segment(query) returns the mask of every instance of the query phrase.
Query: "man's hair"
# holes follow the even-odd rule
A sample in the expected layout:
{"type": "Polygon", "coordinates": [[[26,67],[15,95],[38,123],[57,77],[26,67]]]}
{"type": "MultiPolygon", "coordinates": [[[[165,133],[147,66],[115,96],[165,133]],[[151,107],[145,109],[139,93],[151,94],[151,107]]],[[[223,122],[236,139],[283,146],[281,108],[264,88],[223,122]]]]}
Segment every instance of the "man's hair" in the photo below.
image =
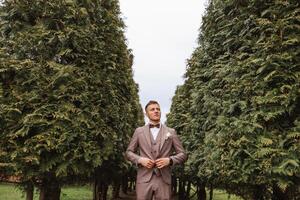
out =
{"type": "Polygon", "coordinates": [[[147,111],[147,107],[150,105],[155,104],[159,105],[159,103],[158,102],[154,100],[150,100],[146,105],[145,107],[145,111],[147,111]]]}

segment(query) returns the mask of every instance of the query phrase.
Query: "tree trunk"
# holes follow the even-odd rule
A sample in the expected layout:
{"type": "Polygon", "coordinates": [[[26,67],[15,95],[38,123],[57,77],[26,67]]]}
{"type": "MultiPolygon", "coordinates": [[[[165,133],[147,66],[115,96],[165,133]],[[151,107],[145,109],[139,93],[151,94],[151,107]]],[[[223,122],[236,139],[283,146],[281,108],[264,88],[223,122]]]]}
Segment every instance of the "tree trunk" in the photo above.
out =
{"type": "Polygon", "coordinates": [[[39,200],[60,200],[60,197],[61,189],[60,185],[55,176],[50,174],[45,178],[42,181],[40,188],[40,193],[39,200]]]}
{"type": "Polygon", "coordinates": [[[126,175],[122,177],[122,191],[124,194],[128,194],[129,180],[127,175],[126,175]]]}
{"type": "Polygon", "coordinates": [[[172,176],[172,183],[171,181],[172,186],[171,190],[173,195],[176,195],[177,193],[177,180],[176,176],[172,176]]]}
{"type": "Polygon", "coordinates": [[[206,200],[206,195],[205,184],[203,183],[199,183],[197,187],[198,187],[198,191],[197,198],[199,200],[206,200]]]}
{"type": "Polygon", "coordinates": [[[192,182],[188,181],[187,186],[187,188],[185,192],[185,199],[189,199],[190,197],[191,183],[192,182]]]}
{"type": "Polygon", "coordinates": [[[185,181],[181,179],[179,179],[179,189],[178,193],[179,199],[185,199],[185,181]]]}
{"type": "Polygon", "coordinates": [[[119,193],[121,185],[120,183],[114,183],[112,189],[112,195],[113,199],[116,199],[120,197],[119,193]]]}
{"type": "Polygon", "coordinates": [[[213,200],[213,186],[214,185],[210,184],[210,191],[209,196],[210,194],[209,199],[209,200],[213,200]]]}
{"type": "Polygon", "coordinates": [[[25,188],[26,194],[26,200],[33,200],[33,195],[34,187],[32,183],[28,183],[27,185],[26,183],[26,190],[25,188]]]}
{"type": "Polygon", "coordinates": [[[91,199],[95,200],[96,198],[96,181],[95,178],[92,184],[92,190],[93,198],[91,199]]]}
{"type": "Polygon", "coordinates": [[[133,179],[130,183],[130,191],[134,191],[136,187],[136,183],[133,179]]]}
{"type": "Polygon", "coordinates": [[[107,200],[108,185],[102,181],[98,179],[100,178],[96,176],[94,182],[93,187],[94,185],[93,190],[93,200],[107,200]]]}
{"type": "Polygon", "coordinates": [[[102,191],[102,199],[98,199],[101,200],[107,200],[108,189],[108,185],[104,183],[103,182],[102,191]]]}

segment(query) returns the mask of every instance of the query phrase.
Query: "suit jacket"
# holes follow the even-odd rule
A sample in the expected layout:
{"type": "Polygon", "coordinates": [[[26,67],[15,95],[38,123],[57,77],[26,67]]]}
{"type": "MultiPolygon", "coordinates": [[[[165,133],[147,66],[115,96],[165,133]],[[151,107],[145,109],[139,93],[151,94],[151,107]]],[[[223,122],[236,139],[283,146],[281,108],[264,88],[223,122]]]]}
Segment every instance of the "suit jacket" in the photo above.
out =
{"type": "MultiPolygon", "coordinates": [[[[188,158],[179,139],[177,135],[175,130],[168,127],[164,125],[161,125],[160,133],[158,135],[156,141],[160,142],[159,143],[159,151],[156,158],[151,151],[151,135],[149,124],[145,125],[136,129],[133,135],[126,151],[126,155],[127,159],[134,163],[138,166],[137,175],[137,183],[149,182],[153,174],[153,169],[149,169],[143,166],[138,164],[138,158],[145,157],[154,160],[159,158],[163,158],[168,157],[172,159],[174,165],[182,163],[188,158]],[[175,149],[175,155],[173,153],[175,149]],[[139,155],[137,152],[138,149],[139,155]]],[[[171,184],[171,169],[170,165],[160,169],[161,174],[164,182],[171,184]]]]}

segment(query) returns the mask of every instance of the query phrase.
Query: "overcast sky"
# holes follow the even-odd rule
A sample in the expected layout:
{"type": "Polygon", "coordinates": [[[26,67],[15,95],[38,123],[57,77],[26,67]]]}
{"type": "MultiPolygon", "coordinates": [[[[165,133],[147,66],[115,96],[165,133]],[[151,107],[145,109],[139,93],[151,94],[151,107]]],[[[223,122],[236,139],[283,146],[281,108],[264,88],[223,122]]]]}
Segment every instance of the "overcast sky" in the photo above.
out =
{"type": "Polygon", "coordinates": [[[126,35],[129,47],[133,50],[134,58],[134,79],[139,85],[139,95],[143,108],[149,100],[157,100],[160,104],[162,111],[162,120],[164,123],[166,113],[168,113],[171,105],[171,101],[177,85],[183,84],[183,77],[186,67],[186,61],[191,55],[197,44],[197,39],[201,23],[201,19],[207,5],[207,0],[120,0],[122,16],[126,25],[126,35]]]}

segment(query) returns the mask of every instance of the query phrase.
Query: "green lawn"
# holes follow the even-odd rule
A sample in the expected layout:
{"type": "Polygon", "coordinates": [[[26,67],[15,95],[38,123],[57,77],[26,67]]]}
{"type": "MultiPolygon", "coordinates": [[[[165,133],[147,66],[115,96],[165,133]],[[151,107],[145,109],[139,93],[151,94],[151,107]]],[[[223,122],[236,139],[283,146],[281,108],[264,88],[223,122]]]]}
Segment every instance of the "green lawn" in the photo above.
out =
{"type": "MultiPolygon", "coordinates": [[[[61,200],[91,200],[92,198],[92,192],[90,186],[68,186],[62,188],[61,196],[61,200]]],[[[25,198],[22,194],[21,190],[17,188],[12,184],[6,183],[0,183],[0,200],[24,200],[25,198]]],[[[243,200],[233,195],[229,196],[226,192],[218,190],[214,190],[214,196],[213,200],[243,200]]],[[[38,195],[36,192],[34,195],[34,200],[38,200],[38,195]]]]}
{"type": "Polygon", "coordinates": [[[22,193],[16,188],[12,185],[11,184],[7,184],[1,183],[0,186],[0,200],[20,200],[25,198],[23,197],[22,199],[22,193]]]}
{"type": "Polygon", "coordinates": [[[92,191],[90,186],[70,186],[68,187],[63,187],[62,190],[61,196],[61,200],[91,200],[92,198],[92,191]]]}
{"type": "Polygon", "coordinates": [[[230,196],[224,191],[218,190],[214,190],[213,199],[214,200],[242,200],[242,199],[234,195],[230,195],[230,196]]]}
{"type": "MultiPolygon", "coordinates": [[[[62,189],[61,196],[61,200],[91,200],[92,198],[92,192],[89,186],[71,186],[69,187],[63,187],[62,189]]],[[[12,184],[6,183],[0,183],[0,200],[22,200],[26,198],[23,195],[21,190],[17,188],[12,184]]],[[[34,195],[34,200],[38,200],[38,195],[36,192],[34,195]]]]}

